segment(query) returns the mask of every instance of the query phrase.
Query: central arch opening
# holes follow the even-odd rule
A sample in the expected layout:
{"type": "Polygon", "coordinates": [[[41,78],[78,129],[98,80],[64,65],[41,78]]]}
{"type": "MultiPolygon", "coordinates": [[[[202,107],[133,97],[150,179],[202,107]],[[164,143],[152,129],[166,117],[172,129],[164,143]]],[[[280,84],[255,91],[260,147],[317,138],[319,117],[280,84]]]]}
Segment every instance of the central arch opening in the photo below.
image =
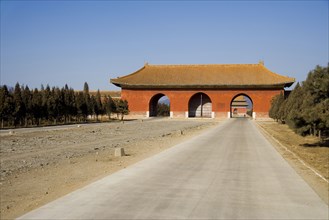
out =
{"type": "Polygon", "coordinates": [[[253,103],[251,98],[245,94],[238,94],[231,100],[230,109],[230,117],[233,118],[248,118],[252,117],[253,109],[253,103]]]}
{"type": "Polygon", "coordinates": [[[207,95],[204,93],[196,93],[190,98],[188,106],[188,117],[202,117],[211,118],[212,116],[212,104],[211,100],[208,95],[207,95]]]}
{"type": "Polygon", "coordinates": [[[154,95],[151,99],[149,105],[149,116],[151,117],[155,117],[159,116],[168,117],[170,116],[170,102],[169,98],[165,95],[161,93],[154,95]]]}

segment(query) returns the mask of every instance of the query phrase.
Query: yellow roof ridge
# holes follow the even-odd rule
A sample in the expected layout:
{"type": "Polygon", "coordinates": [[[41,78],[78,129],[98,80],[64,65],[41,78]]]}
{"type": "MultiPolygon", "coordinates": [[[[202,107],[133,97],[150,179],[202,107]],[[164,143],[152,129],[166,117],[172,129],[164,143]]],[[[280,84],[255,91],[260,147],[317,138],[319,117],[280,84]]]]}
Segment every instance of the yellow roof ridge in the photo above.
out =
{"type": "Polygon", "coordinates": [[[148,66],[149,67],[188,67],[186,66],[191,67],[198,66],[196,67],[211,66],[245,66],[249,65],[252,66],[257,65],[255,66],[259,66],[263,65],[258,63],[254,64],[250,63],[242,64],[213,64],[215,63],[207,64],[150,64],[148,63],[144,65],[144,67],[148,66]]]}

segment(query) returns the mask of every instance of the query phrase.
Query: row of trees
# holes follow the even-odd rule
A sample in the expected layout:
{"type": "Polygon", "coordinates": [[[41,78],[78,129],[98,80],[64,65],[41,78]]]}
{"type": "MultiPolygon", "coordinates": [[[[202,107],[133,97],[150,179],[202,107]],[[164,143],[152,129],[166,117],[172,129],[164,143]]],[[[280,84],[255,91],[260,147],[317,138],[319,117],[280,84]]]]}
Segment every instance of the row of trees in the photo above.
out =
{"type": "Polygon", "coordinates": [[[66,85],[62,88],[46,86],[46,88],[42,87],[39,91],[37,88],[30,90],[28,86],[21,86],[18,82],[14,88],[8,88],[6,85],[0,86],[0,109],[1,127],[31,126],[45,124],[71,123],[80,122],[86,122],[88,118],[94,118],[97,122],[100,115],[107,115],[110,117],[112,113],[121,114],[121,119],[123,119],[123,115],[129,113],[127,101],[119,99],[112,99],[109,95],[101,97],[99,89],[95,95],[91,95],[89,92],[89,86],[85,82],[83,91],[77,92],[70,88],[66,85]]]}
{"type": "Polygon", "coordinates": [[[300,84],[298,83],[294,89],[286,99],[283,94],[278,95],[272,100],[272,104],[269,112],[269,116],[274,119],[283,123],[286,123],[299,134],[304,135],[308,134],[320,136],[329,136],[329,63],[327,67],[317,66],[314,70],[310,71],[306,80],[300,84]]]}

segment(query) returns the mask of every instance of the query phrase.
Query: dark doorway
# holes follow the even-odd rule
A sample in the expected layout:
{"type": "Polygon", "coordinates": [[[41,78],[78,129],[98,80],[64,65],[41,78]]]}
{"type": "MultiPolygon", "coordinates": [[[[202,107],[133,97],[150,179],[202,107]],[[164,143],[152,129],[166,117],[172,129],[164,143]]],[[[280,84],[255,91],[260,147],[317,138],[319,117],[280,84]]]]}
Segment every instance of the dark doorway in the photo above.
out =
{"type": "Polygon", "coordinates": [[[188,106],[188,116],[191,117],[202,117],[211,118],[212,116],[212,104],[211,100],[208,95],[207,95],[204,93],[197,93],[190,98],[188,106]]]}
{"type": "Polygon", "coordinates": [[[160,116],[169,117],[170,115],[170,101],[168,97],[163,94],[157,94],[151,98],[149,106],[149,116],[152,117],[160,116]]]}

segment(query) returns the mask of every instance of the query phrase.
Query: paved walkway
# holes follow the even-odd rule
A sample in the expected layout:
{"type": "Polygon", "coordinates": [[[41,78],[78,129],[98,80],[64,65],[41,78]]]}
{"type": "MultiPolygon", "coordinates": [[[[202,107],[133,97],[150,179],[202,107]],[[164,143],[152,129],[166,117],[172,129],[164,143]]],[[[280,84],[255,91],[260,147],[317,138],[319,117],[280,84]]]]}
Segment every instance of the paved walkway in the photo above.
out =
{"type": "Polygon", "coordinates": [[[302,179],[295,172],[258,130],[252,121],[245,119],[232,119],[224,122],[214,129],[152,157],[69,194],[21,217],[23,219],[328,219],[328,207],[302,179]]]}

